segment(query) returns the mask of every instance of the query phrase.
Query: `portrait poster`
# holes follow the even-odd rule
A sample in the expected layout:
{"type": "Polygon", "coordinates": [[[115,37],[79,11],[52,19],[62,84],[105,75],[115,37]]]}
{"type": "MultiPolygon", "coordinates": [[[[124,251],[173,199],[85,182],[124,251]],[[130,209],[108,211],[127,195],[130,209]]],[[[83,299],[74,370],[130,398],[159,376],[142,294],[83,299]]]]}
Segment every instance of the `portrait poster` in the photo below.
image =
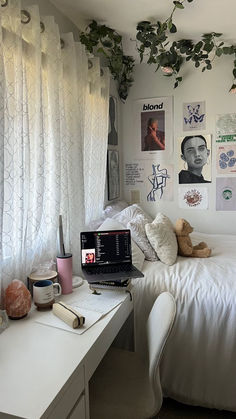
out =
{"type": "Polygon", "coordinates": [[[117,106],[117,98],[113,96],[110,96],[109,101],[109,118],[108,137],[108,145],[118,146],[118,125],[117,106]]]}
{"type": "Polygon", "coordinates": [[[232,144],[226,143],[216,144],[217,149],[216,152],[216,164],[217,174],[235,174],[236,176],[236,143],[230,143],[232,144]]]}
{"type": "Polygon", "coordinates": [[[179,207],[185,209],[207,209],[208,207],[208,188],[203,186],[180,186],[179,189],[178,193],[179,203],[179,207]]]}
{"type": "Polygon", "coordinates": [[[236,113],[231,113],[227,114],[220,114],[216,116],[216,143],[231,143],[235,142],[236,144],[236,113]]]}
{"type": "Polygon", "coordinates": [[[219,177],[221,178],[216,178],[216,210],[219,211],[236,211],[236,178],[232,177],[219,177]]]}
{"type": "Polygon", "coordinates": [[[120,192],[120,186],[119,165],[119,152],[116,150],[108,150],[107,168],[108,182],[108,200],[111,200],[119,198],[120,192]]]}
{"type": "Polygon", "coordinates": [[[173,127],[172,114],[173,102],[172,97],[156,97],[158,98],[145,99],[141,99],[134,102],[134,121],[136,144],[137,144],[136,151],[136,156],[141,159],[148,158],[153,155],[158,155],[158,159],[173,151],[173,127]]]}
{"type": "Polygon", "coordinates": [[[130,189],[131,196],[131,200],[134,194],[134,190],[136,193],[136,200],[138,196],[137,191],[141,191],[140,192],[139,200],[150,202],[156,202],[160,200],[165,201],[169,201],[173,200],[173,181],[174,173],[173,166],[165,163],[152,160],[139,160],[128,163],[125,164],[125,184],[128,189],[130,189]]]}
{"type": "Polygon", "coordinates": [[[205,101],[204,101],[199,102],[183,103],[183,131],[205,130],[206,128],[206,117],[205,104],[205,101]]]}
{"type": "Polygon", "coordinates": [[[179,137],[177,140],[178,146],[178,172],[179,184],[188,184],[192,183],[196,184],[201,183],[211,183],[211,134],[195,134],[193,135],[179,137]]]}

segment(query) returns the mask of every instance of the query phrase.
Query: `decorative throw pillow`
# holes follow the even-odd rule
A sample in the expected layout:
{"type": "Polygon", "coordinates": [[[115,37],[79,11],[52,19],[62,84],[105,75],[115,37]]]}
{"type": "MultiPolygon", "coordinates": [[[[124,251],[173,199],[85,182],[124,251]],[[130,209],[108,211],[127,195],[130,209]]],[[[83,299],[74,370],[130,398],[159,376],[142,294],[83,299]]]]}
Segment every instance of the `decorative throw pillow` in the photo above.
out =
{"type": "Polygon", "coordinates": [[[131,231],[131,235],[133,239],[140,248],[144,254],[146,259],[150,261],[154,261],[158,260],[158,258],[155,251],[151,245],[147,237],[145,229],[145,225],[150,222],[149,221],[145,216],[141,215],[137,215],[135,219],[131,220],[127,225],[127,226],[131,231]]]}
{"type": "MultiPolygon", "coordinates": [[[[132,262],[135,267],[141,271],[142,271],[142,269],[145,257],[142,251],[132,239],[131,238],[132,256],[132,262]]],[[[108,218],[99,226],[98,231],[117,230],[121,230],[125,229],[124,225],[123,225],[114,219],[108,218]]]]}
{"type": "Polygon", "coordinates": [[[119,213],[112,218],[122,223],[126,228],[130,221],[133,221],[137,216],[142,215],[146,220],[147,218],[147,222],[151,223],[152,222],[152,218],[147,214],[146,214],[140,206],[136,204],[132,204],[134,205],[129,206],[119,213]]]}
{"type": "Polygon", "coordinates": [[[148,239],[160,260],[167,265],[171,265],[175,263],[177,256],[177,252],[178,248],[176,236],[174,232],[174,229],[171,222],[168,217],[163,214],[159,213],[153,222],[145,225],[145,228],[148,239]]]}

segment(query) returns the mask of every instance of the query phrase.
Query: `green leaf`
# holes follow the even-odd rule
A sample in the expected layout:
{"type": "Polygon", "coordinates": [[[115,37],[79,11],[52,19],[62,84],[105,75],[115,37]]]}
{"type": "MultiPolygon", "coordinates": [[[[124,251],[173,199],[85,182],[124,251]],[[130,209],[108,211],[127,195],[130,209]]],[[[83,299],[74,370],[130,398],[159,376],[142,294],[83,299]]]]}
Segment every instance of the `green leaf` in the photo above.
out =
{"type": "Polygon", "coordinates": [[[236,68],[234,68],[233,71],[234,78],[236,78],[236,68]]]}
{"type": "Polygon", "coordinates": [[[208,69],[206,70],[211,70],[212,69],[212,65],[210,64],[208,64],[206,68],[208,69]]]}
{"type": "Polygon", "coordinates": [[[177,88],[179,83],[178,82],[177,80],[174,85],[174,88],[177,88]]]}
{"type": "Polygon", "coordinates": [[[227,55],[228,54],[230,53],[230,48],[228,47],[223,47],[223,54],[227,55]]]}
{"type": "Polygon", "coordinates": [[[172,19],[170,18],[167,23],[168,23],[168,29],[171,30],[172,24],[172,19]]]}
{"type": "Polygon", "coordinates": [[[177,32],[177,28],[172,22],[172,25],[170,29],[171,34],[172,33],[176,33],[177,32]]]}
{"type": "Polygon", "coordinates": [[[198,61],[195,62],[195,66],[197,69],[200,65],[200,62],[198,61]]]}
{"type": "Polygon", "coordinates": [[[206,67],[203,67],[202,70],[203,73],[206,69],[206,67]]]}
{"type": "Polygon", "coordinates": [[[176,7],[176,8],[183,9],[184,9],[184,7],[182,3],[178,1],[173,1],[173,2],[176,7]]]}
{"type": "Polygon", "coordinates": [[[190,56],[192,55],[190,55],[186,57],[186,61],[190,61],[192,57],[190,56]]]}
{"type": "Polygon", "coordinates": [[[182,81],[182,77],[177,77],[176,80],[180,82],[182,81]]]}
{"type": "Polygon", "coordinates": [[[201,41],[200,41],[195,45],[194,50],[197,54],[198,53],[202,47],[203,46],[203,42],[201,41]]]}
{"type": "Polygon", "coordinates": [[[221,56],[223,52],[222,49],[218,48],[216,50],[216,54],[219,58],[221,56]]]}

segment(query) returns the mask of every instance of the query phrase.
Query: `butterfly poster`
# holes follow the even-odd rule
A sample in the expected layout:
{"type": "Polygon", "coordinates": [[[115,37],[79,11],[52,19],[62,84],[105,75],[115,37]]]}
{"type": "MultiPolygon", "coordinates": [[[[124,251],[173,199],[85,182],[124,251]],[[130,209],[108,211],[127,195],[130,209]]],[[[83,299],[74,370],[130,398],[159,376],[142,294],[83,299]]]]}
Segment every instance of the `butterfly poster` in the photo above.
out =
{"type": "Polygon", "coordinates": [[[206,129],[206,118],[205,105],[205,101],[201,102],[184,103],[183,106],[183,131],[199,130],[199,129],[203,130],[206,129]]]}

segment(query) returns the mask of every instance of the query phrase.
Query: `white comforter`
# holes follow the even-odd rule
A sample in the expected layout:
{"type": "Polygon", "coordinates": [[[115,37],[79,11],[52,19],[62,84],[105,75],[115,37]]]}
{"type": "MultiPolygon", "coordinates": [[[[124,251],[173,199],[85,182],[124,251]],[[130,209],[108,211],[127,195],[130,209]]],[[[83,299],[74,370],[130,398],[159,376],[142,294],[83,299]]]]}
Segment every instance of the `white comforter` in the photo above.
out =
{"type": "Polygon", "coordinates": [[[205,259],[178,257],[177,263],[169,267],[159,262],[144,262],[143,272],[146,278],[134,280],[135,328],[135,336],[136,350],[142,354],[146,354],[145,324],[153,303],[159,293],[166,290],[170,291],[176,298],[177,308],[176,320],[164,353],[161,365],[161,380],[165,395],[186,403],[236,411],[236,236],[224,235],[207,235],[199,233],[192,233],[191,238],[194,245],[204,240],[212,250],[212,257],[205,259]]]}

